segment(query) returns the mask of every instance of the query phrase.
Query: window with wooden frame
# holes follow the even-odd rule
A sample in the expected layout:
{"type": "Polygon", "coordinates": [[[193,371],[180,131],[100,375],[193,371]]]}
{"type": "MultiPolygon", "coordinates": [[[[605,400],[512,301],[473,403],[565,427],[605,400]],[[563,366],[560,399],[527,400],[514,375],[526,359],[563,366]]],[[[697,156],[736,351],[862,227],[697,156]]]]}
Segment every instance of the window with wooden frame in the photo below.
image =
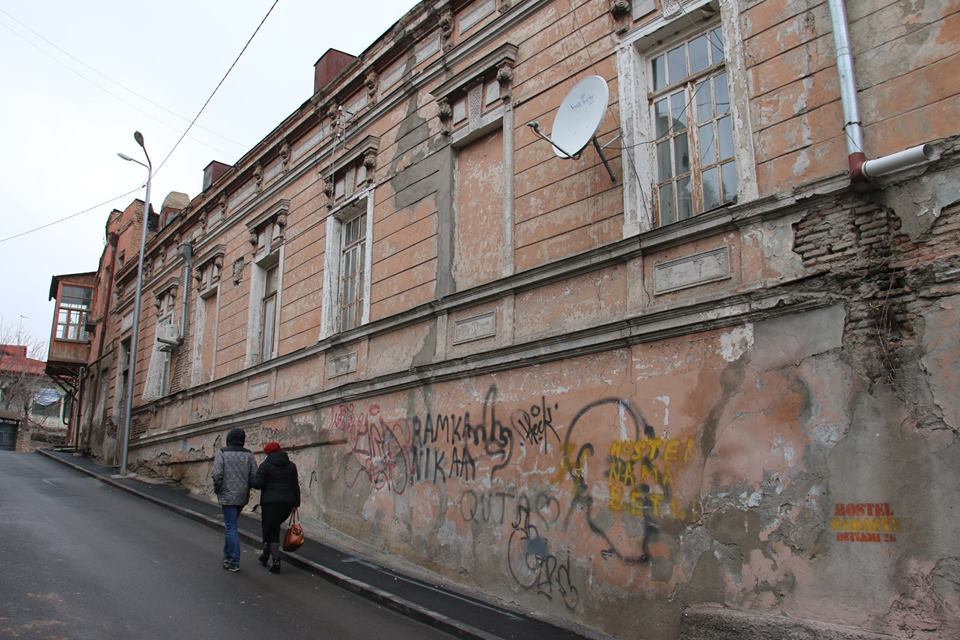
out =
{"type": "Polygon", "coordinates": [[[250,311],[248,315],[247,364],[254,365],[276,357],[279,350],[279,325],[282,290],[283,250],[289,205],[289,200],[284,199],[276,202],[247,224],[250,236],[249,241],[253,248],[253,259],[250,282],[250,311]]]}
{"type": "Polygon", "coordinates": [[[624,206],[623,233],[626,237],[682,221],[729,204],[749,202],[758,196],[756,167],[741,24],[741,4],[735,0],[688,0],[658,7],[651,3],[643,5],[643,19],[631,30],[623,33],[617,48],[617,77],[619,84],[619,106],[623,134],[624,206]]]}
{"type": "Polygon", "coordinates": [[[361,325],[364,299],[365,248],[366,234],[366,213],[365,208],[348,220],[344,221],[341,234],[340,281],[338,307],[338,324],[341,332],[361,325]]]}
{"type": "Polygon", "coordinates": [[[372,221],[374,178],[379,141],[377,137],[369,136],[349,150],[329,169],[324,178],[324,188],[330,213],[326,222],[326,242],[324,264],[324,289],[322,305],[322,319],[321,338],[358,327],[369,320],[370,306],[369,294],[371,285],[372,221]]]}
{"type": "Polygon", "coordinates": [[[64,284],[61,288],[58,300],[56,338],[60,340],[83,341],[88,341],[89,337],[85,327],[87,315],[91,305],[93,288],[64,284]]]}
{"type": "Polygon", "coordinates": [[[651,82],[649,104],[654,130],[655,173],[654,200],[659,225],[669,224],[734,201],[737,193],[737,171],[734,148],[733,123],[722,30],[717,24],[666,47],[649,58],[651,82]]]}
{"type": "Polygon", "coordinates": [[[264,288],[261,303],[261,318],[259,342],[259,361],[265,361],[271,359],[274,355],[274,346],[276,330],[278,282],[278,273],[279,265],[274,264],[269,266],[264,266],[264,288]]]}

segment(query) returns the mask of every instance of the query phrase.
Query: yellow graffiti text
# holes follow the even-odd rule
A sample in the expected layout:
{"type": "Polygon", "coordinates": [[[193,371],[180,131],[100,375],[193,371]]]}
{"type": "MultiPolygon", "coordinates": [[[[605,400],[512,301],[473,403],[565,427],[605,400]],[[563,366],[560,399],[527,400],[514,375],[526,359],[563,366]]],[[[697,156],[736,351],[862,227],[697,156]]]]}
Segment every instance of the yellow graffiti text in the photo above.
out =
{"type": "Polygon", "coordinates": [[[650,461],[659,459],[664,462],[686,462],[694,455],[695,443],[692,437],[684,438],[643,438],[635,440],[622,440],[614,441],[611,445],[610,453],[611,457],[634,461],[646,460],[650,461]]]}
{"type": "Polygon", "coordinates": [[[900,522],[898,518],[890,517],[850,517],[838,516],[831,519],[831,530],[841,532],[895,532],[900,531],[900,522]]]}

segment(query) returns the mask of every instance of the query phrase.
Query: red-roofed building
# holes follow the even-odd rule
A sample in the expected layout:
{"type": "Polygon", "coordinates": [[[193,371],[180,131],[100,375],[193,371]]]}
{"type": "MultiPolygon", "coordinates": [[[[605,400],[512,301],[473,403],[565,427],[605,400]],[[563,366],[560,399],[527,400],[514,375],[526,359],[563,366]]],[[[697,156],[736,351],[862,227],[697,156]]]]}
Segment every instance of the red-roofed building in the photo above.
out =
{"type": "Polygon", "coordinates": [[[70,408],[69,395],[45,373],[46,362],[28,357],[28,346],[0,344],[0,410],[4,418],[0,423],[0,449],[31,450],[34,446],[34,441],[57,442],[65,437],[70,408]]]}

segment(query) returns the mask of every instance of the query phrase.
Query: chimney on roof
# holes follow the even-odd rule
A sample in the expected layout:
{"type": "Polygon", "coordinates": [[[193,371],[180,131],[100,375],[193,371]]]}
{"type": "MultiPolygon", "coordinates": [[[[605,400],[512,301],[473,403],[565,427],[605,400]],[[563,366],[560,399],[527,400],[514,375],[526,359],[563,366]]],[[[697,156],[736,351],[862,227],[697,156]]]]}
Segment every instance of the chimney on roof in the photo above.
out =
{"type": "Polygon", "coordinates": [[[216,161],[212,161],[204,168],[202,191],[205,191],[229,170],[233,167],[232,166],[216,161]]]}
{"type": "Polygon", "coordinates": [[[358,59],[357,57],[332,48],[326,51],[318,60],[315,64],[314,93],[315,94],[326,86],[340,74],[345,69],[358,59]]]}

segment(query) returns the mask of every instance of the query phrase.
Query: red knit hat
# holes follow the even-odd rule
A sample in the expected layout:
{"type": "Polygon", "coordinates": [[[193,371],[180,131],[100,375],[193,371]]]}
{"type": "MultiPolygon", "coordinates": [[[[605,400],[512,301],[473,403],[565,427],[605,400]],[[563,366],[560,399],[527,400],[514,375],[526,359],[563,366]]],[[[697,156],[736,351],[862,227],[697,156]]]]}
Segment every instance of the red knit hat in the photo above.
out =
{"type": "Polygon", "coordinates": [[[265,444],[263,449],[264,453],[268,454],[279,451],[281,450],[281,446],[277,441],[272,441],[265,444]]]}

